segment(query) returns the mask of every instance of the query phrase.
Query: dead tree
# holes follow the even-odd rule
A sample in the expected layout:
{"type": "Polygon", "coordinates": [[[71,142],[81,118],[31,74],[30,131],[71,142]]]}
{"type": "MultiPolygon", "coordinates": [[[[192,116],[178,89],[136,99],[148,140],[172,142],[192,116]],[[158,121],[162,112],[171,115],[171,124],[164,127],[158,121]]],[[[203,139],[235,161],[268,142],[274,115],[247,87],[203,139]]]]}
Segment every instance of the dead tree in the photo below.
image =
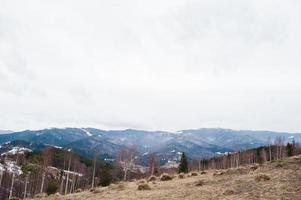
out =
{"type": "Polygon", "coordinates": [[[70,154],[68,166],[68,171],[66,181],[65,189],[65,193],[64,193],[66,196],[68,189],[69,180],[70,172],[69,174],[70,170],[71,164],[72,155],[70,151],[70,154]]]}
{"type": "Polygon", "coordinates": [[[131,148],[127,148],[129,149],[124,149],[120,152],[118,158],[119,156],[119,163],[118,163],[120,167],[121,167],[124,174],[123,179],[125,182],[127,179],[127,175],[128,171],[132,171],[135,167],[135,149],[131,148]]]}
{"type": "Polygon", "coordinates": [[[155,155],[151,155],[149,161],[149,171],[151,176],[155,174],[158,174],[158,166],[157,161],[155,157],[155,155]]]}
{"type": "Polygon", "coordinates": [[[27,188],[29,180],[29,174],[26,175],[25,183],[24,194],[24,198],[23,196],[24,200],[27,196],[27,188]]]}
{"type": "Polygon", "coordinates": [[[9,194],[9,198],[10,200],[13,196],[13,192],[15,179],[15,173],[13,173],[12,176],[12,180],[9,194]]]}
{"type": "Polygon", "coordinates": [[[95,154],[93,161],[93,171],[92,178],[91,189],[93,189],[95,184],[95,178],[96,164],[96,156],[95,154]]]}

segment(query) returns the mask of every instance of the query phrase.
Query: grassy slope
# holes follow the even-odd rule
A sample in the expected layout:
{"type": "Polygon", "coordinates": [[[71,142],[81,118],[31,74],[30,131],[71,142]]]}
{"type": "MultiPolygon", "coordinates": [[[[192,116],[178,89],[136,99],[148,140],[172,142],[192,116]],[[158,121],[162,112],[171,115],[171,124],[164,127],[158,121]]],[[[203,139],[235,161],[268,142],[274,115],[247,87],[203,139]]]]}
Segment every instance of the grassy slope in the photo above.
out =
{"type": "Polygon", "coordinates": [[[80,200],[85,199],[89,200],[108,199],[116,200],[129,199],[137,199],[141,200],[146,199],[218,199],[251,199],[288,199],[301,200],[301,156],[298,156],[271,163],[266,163],[258,167],[256,170],[252,169],[253,165],[241,167],[237,169],[231,169],[218,171],[214,170],[210,170],[207,174],[190,177],[186,177],[182,179],[175,178],[171,181],[162,182],[158,180],[154,182],[149,183],[151,190],[139,191],[137,189],[137,182],[124,182],[104,188],[99,188],[94,192],[85,191],[80,193],[63,196],[51,196],[42,200],[80,200]],[[269,176],[271,180],[261,181],[256,181],[254,178],[260,174],[264,174],[269,176]],[[199,180],[204,180],[204,186],[195,186],[195,182],[199,180]]]}

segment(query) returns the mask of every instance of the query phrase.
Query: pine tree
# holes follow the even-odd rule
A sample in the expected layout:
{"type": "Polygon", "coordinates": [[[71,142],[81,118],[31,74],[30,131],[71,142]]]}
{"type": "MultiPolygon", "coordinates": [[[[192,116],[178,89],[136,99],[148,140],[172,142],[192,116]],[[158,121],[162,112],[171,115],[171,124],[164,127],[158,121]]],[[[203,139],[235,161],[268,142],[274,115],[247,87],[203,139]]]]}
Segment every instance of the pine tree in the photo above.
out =
{"type": "Polygon", "coordinates": [[[287,148],[287,155],[288,157],[293,156],[294,147],[293,144],[287,143],[286,150],[287,148]]]}
{"type": "Polygon", "coordinates": [[[188,173],[188,162],[185,154],[183,151],[182,156],[180,162],[179,168],[178,172],[179,170],[179,173],[188,173]]]}

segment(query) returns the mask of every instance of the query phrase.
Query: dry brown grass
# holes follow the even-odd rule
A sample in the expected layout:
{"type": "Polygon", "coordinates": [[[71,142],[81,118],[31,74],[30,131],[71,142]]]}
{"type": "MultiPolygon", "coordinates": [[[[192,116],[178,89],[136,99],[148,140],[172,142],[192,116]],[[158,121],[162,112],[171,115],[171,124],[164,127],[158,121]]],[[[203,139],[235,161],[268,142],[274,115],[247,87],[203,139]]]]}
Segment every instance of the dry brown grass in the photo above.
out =
{"type": "Polygon", "coordinates": [[[152,182],[157,180],[157,177],[155,176],[151,176],[148,178],[148,182],[152,182]]]}
{"type": "Polygon", "coordinates": [[[151,187],[146,183],[142,183],[138,184],[138,185],[137,189],[140,190],[151,190],[151,187]]]}
{"type": "Polygon", "coordinates": [[[173,179],[172,175],[165,173],[163,173],[160,178],[161,181],[169,181],[173,179]]]}
{"type": "Polygon", "coordinates": [[[185,174],[184,173],[180,173],[179,175],[178,173],[178,178],[181,179],[185,178],[185,174]]]}
{"type": "Polygon", "coordinates": [[[195,182],[194,185],[197,186],[203,186],[204,185],[204,181],[203,180],[199,180],[195,182]]]}
{"type": "Polygon", "coordinates": [[[227,196],[228,195],[234,195],[235,193],[235,191],[230,189],[226,190],[222,193],[227,196]]]}
{"type": "Polygon", "coordinates": [[[20,200],[20,198],[16,197],[12,197],[8,200],[20,200]]]}
{"type": "Polygon", "coordinates": [[[264,174],[260,174],[255,177],[255,181],[259,182],[262,181],[267,181],[271,179],[268,175],[264,174]]]}
{"type": "Polygon", "coordinates": [[[47,197],[47,194],[45,193],[39,193],[35,195],[34,198],[40,198],[47,197]]]}
{"type": "Polygon", "coordinates": [[[200,175],[196,172],[192,172],[191,171],[190,176],[197,176],[200,175]]]}
{"type": "Polygon", "coordinates": [[[266,200],[277,200],[284,199],[299,200],[301,195],[301,156],[274,162],[265,163],[254,170],[250,168],[254,165],[241,167],[237,169],[225,170],[218,171],[218,175],[212,176],[217,170],[210,170],[201,176],[193,176],[182,179],[176,178],[169,181],[158,181],[153,184],[149,183],[151,186],[151,190],[137,190],[138,182],[124,182],[107,187],[101,188],[102,192],[97,194],[87,191],[71,194],[66,196],[41,198],[41,200],[97,200],[101,199],[110,200],[148,200],[157,199],[164,200],[187,199],[201,199],[205,200],[209,199],[220,200],[266,200]],[[256,176],[266,175],[271,178],[269,181],[256,181],[256,176]],[[202,186],[195,186],[200,179],[200,177],[203,182],[202,186]],[[283,167],[276,167],[277,163],[281,163],[283,167]]]}

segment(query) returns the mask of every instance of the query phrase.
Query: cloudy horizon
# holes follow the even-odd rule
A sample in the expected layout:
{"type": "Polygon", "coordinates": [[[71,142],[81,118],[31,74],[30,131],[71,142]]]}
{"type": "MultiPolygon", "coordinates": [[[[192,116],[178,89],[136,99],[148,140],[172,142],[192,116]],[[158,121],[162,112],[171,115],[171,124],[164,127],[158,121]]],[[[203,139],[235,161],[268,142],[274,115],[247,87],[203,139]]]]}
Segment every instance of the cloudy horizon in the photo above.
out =
{"type": "Polygon", "coordinates": [[[68,0],[37,1],[0,0],[0,130],[11,130],[40,129],[52,127],[92,127],[106,129],[123,129],[127,128],[174,131],[185,129],[218,127],[236,129],[301,132],[301,66],[301,3],[296,0],[281,1],[277,0],[252,1],[182,0],[156,0],[152,1],[132,0],[99,1],[95,0],[82,1],[68,0]]]}

